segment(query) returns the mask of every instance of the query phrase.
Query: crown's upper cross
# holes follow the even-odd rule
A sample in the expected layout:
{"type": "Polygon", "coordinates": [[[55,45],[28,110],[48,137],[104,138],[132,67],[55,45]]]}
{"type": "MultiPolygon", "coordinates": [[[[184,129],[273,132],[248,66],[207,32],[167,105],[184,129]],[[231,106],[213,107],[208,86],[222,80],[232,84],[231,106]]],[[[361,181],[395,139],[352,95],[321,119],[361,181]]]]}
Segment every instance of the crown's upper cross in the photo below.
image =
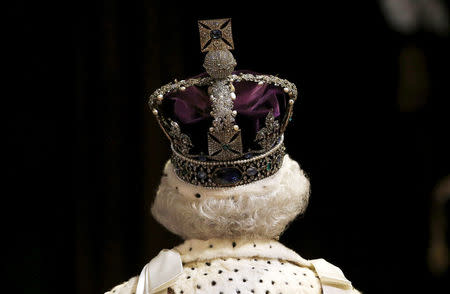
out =
{"type": "Polygon", "coordinates": [[[198,21],[200,36],[201,51],[204,52],[218,50],[230,50],[234,49],[233,38],[232,40],[231,18],[224,18],[226,19],[203,20],[198,21]]]}

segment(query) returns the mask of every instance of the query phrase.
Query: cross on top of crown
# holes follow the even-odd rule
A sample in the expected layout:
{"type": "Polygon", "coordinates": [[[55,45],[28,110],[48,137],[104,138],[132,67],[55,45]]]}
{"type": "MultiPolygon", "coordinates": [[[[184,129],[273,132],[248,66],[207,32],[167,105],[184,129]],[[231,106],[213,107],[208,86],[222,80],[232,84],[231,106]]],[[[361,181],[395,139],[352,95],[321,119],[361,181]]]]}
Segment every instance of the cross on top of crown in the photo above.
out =
{"type": "Polygon", "coordinates": [[[200,36],[201,51],[204,52],[216,50],[230,50],[234,49],[233,38],[232,40],[231,18],[227,18],[223,19],[203,20],[198,21],[200,36]]]}

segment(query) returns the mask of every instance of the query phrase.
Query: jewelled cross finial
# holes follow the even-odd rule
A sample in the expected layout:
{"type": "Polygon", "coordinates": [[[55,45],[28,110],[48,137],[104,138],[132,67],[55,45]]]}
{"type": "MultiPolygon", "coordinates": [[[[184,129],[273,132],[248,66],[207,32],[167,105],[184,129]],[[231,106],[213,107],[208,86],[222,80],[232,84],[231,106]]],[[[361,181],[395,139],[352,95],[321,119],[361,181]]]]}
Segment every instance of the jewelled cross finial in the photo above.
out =
{"type": "Polygon", "coordinates": [[[231,18],[227,18],[225,19],[203,20],[199,20],[198,23],[200,35],[201,51],[204,52],[216,50],[230,50],[234,49],[233,38],[232,40],[231,18]]]}

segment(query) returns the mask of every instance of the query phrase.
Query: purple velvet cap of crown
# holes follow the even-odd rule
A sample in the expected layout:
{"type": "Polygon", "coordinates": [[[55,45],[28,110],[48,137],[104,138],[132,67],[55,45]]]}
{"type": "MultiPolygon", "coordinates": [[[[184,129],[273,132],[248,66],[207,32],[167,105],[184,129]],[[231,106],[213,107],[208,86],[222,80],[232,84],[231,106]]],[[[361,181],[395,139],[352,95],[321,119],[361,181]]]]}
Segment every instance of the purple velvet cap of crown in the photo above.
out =
{"type": "MultiPolygon", "coordinates": [[[[244,153],[250,149],[255,150],[261,149],[258,145],[254,143],[256,134],[265,124],[265,118],[269,112],[273,111],[274,117],[280,122],[284,118],[289,97],[280,87],[265,83],[261,85],[255,82],[248,81],[234,82],[235,92],[236,96],[233,109],[237,111],[237,115],[235,119],[241,130],[243,147],[244,153]]],[[[179,124],[181,131],[189,136],[194,146],[191,150],[191,154],[207,153],[207,132],[212,123],[213,119],[210,113],[212,109],[210,100],[206,87],[190,86],[184,91],[177,91],[167,94],[164,99],[160,109],[164,117],[169,118],[179,124]]],[[[249,71],[237,71],[232,74],[247,73],[254,73],[249,71]]],[[[200,78],[208,74],[204,73],[194,78],[200,78]]]]}

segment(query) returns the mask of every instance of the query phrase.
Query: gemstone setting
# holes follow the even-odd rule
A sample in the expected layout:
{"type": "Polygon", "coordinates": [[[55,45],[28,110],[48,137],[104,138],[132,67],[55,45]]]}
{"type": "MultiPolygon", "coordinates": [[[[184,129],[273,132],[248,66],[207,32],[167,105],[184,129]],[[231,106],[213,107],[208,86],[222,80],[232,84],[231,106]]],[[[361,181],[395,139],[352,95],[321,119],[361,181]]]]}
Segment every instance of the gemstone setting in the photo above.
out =
{"type": "Polygon", "coordinates": [[[257,174],[258,170],[256,168],[252,167],[248,168],[246,171],[247,175],[251,176],[255,176],[257,174]]]}
{"type": "Polygon", "coordinates": [[[217,184],[225,186],[229,186],[234,185],[239,182],[242,178],[242,174],[240,170],[236,168],[232,167],[223,167],[225,168],[220,168],[215,171],[213,178],[214,180],[217,184]]]}
{"type": "Polygon", "coordinates": [[[205,172],[202,170],[201,170],[197,173],[197,177],[201,180],[205,179],[207,176],[206,172],[205,172]]]}
{"type": "Polygon", "coordinates": [[[176,151],[172,144],[172,156],[171,160],[176,174],[181,180],[196,185],[213,188],[220,187],[229,187],[247,184],[266,178],[276,173],[281,167],[285,150],[282,140],[272,150],[264,154],[256,155],[253,152],[253,157],[249,159],[244,159],[233,161],[199,161],[198,159],[188,158],[176,151]]]}
{"type": "Polygon", "coordinates": [[[222,37],[222,31],[218,29],[215,29],[210,31],[210,35],[211,39],[218,40],[216,39],[221,39],[222,37]]]}
{"type": "Polygon", "coordinates": [[[251,153],[246,153],[244,156],[245,159],[249,159],[253,157],[253,154],[251,153]]]}

